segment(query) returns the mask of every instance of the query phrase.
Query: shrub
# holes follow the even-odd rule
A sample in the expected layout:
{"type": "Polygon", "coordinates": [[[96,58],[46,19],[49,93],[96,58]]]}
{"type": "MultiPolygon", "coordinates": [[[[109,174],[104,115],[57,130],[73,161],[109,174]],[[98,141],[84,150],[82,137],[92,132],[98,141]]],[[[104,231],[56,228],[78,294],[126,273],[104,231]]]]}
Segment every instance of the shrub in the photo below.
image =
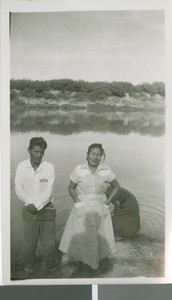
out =
{"type": "Polygon", "coordinates": [[[18,100],[19,99],[18,94],[19,93],[15,90],[11,90],[10,93],[10,100],[13,101],[18,100]]]}
{"type": "Polygon", "coordinates": [[[34,90],[29,88],[25,88],[21,93],[22,98],[23,97],[30,98],[35,98],[35,91],[34,90]]]}

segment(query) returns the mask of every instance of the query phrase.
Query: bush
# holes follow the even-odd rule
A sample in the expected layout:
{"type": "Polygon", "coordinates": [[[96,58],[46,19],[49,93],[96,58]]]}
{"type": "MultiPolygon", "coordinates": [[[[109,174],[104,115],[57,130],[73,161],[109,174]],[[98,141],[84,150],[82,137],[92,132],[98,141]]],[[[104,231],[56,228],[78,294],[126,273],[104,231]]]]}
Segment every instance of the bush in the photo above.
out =
{"type": "Polygon", "coordinates": [[[42,93],[42,97],[46,99],[56,100],[57,98],[55,95],[50,92],[43,91],[45,92],[42,93]]]}
{"type": "Polygon", "coordinates": [[[11,90],[10,93],[10,100],[13,101],[18,100],[19,99],[18,94],[19,93],[15,90],[11,90]]]}
{"type": "Polygon", "coordinates": [[[29,88],[25,88],[21,93],[22,98],[23,97],[30,98],[35,98],[35,91],[34,90],[29,88]]]}

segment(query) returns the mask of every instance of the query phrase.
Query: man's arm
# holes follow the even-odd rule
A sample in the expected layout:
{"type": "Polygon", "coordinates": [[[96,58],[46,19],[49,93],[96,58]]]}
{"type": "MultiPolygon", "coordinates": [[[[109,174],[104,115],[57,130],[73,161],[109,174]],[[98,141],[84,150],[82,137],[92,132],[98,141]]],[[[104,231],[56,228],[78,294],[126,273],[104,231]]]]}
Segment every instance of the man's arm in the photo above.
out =
{"type": "Polygon", "coordinates": [[[24,187],[23,176],[23,171],[21,167],[19,166],[18,166],[16,171],[15,182],[15,191],[17,196],[21,201],[25,203],[26,206],[34,203],[34,199],[27,193],[24,187]]]}

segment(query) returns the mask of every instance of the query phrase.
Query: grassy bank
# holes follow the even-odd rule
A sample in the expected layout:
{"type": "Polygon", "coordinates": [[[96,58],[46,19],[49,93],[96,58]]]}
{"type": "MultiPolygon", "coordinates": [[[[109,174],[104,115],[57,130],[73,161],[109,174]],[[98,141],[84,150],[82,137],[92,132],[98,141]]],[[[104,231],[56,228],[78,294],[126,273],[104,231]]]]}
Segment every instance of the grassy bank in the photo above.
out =
{"type": "Polygon", "coordinates": [[[143,95],[138,95],[134,97],[130,97],[128,94],[123,97],[112,96],[110,97],[106,97],[103,99],[97,98],[93,99],[85,98],[80,92],[80,98],[79,100],[76,93],[71,93],[67,92],[60,95],[57,95],[56,99],[46,98],[42,97],[38,98],[22,96],[20,91],[14,91],[17,93],[15,98],[11,97],[11,109],[22,107],[24,111],[25,110],[32,109],[51,109],[67,111],[77,110],[98,111],[122,111],[126,110],[126,111],[149,110],[164,111],[165,105],[165,100],[163,96],[157,95],[151,96],[147,94],[143,95]]]}
{"type": "Polygon", "coordinates": [[[163,82],[145,83],[134,85],[129,82],[87,82],[82,80],[60,79],[55,79],[44,81],[40,81],[38,80],[34,81],[22,79],[18,80],[11,79],[10,84],[10,94],[11,106],[24,105],[28,108],[30,106],[38,107],[36,106],[68,110],[84,109],[117,110],[124,108],[136,109],[155,108],[164,108],[165,90],[165,85],[163,82]]]}

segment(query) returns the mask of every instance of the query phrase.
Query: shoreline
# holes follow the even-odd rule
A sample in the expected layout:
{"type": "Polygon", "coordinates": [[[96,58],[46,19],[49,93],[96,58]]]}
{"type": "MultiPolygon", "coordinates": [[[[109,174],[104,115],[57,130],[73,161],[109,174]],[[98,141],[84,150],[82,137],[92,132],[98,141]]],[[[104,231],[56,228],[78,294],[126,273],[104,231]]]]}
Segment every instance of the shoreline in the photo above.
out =
{"type": "Polygon", "coordinates": [[[158,110],[163,111],[165,108],[165,87],[163,83],[144,84],[136,86],[124,82],[122,83],[118,82],[106,83],[100,82],[90,83],[65,80],[56,80],[48,82],[41,82],[37,81],[35,82],[24,80],[12,80],[10,88],[10,103],[11,109],[15,109],[15,107],[22,107],[26,109],[30,108],[35,109],[39,108],[44,109],[71,110],[103,111],[140,110],[158,110]]]}
{"type": "Polygon", "coordinates": [[[127,104],[123,105],[119,105],[108,103],[108,102],[104,104],[104,103],[97,102],[93,104],[91,103],[86,103],[83,105],[75,103],[72,104],[68,101],[60,103],[58,104],[50,101],[44,100],[38,102],[34,100],[30,101],[21,99],[20,102],[15,103],[11,103],[10,108],[12,110],[19,110],[23,111],[25,110],[32,109],[36,110],[39,109],[43,110],[47,109],[51,110],[72,111],[77,111],[98,112],[143,112],[152,111],[162,113],[164,113],[166,108],[164,104],[159,105],[155,105],[151,103],[148,103],[148,105],[129,105],[127,104]]]}

